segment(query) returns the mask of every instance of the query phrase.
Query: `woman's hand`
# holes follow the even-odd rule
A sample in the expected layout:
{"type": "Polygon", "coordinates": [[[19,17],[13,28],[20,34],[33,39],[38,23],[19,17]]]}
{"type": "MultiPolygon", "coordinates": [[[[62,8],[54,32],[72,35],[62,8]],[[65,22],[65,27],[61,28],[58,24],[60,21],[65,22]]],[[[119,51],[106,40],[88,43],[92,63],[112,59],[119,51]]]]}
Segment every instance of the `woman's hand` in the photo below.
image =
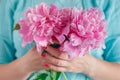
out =
{"type": "Polygon", "coordinates": [[[44,67],[49,65],[45,64],[48,62],[44,60],[46,59],[43,59],[44,57],[45,56],[40,54],[42,53],[38,53],[35,47],[34,47],[28,51],[24,56],[18,59],[17,59],[14,61],[8,64],[2,65],[0,65],[0,72],[3,72],[1,73],[0,74],[0,80],[10,80],[8,79],[15,80],[25,80],[29,75],[31,73],[34,71],[46,69],[48,69],[48,67],[44,67]]]}
{"type": "Polygon", "coordinates": [[[29,72],[30,72],[41,70],[46,69],[48,68],[44,66],[46,66],[46,60],[42,58],[44,58],[44,56],[41,51],[41,53],[38,53],[35,47],[34,47],[28,51],[24,56],[17,60],[17,63],[22,65],[22,66],[24,70],[24,71],[29,72]]]}
{"type": "Polygon", "coordinates": [[[48,45],[47,49],[46,49],[49,54],[47,54],[45,58],[48,64],[49,64],[49,68],[52,69],[56,71],[64,72],[68,72],[81,73],[85,74],[95,80],[120,80],[120,74],[117,73],[120,73],[120,64],[116,63],[112,63],[101,60],[93,57],[89,54],[84,55],[86,56],[76,58],[72,60],[69,59],[67,54],[62,52],[57,49],[53,48],[49,46],[48,45]]]}
{"type": "Polygon", "coordinates": [[[5,75],[9,77],[5,77],[6,76],[1,74],[0,79],[1,80],[9,80],[7,79],[16,80],[25,80],[25,77],[26,79],[28,75],[29,77],[29,74],[35,71],[39,70],[48,69],[48,67],[45,67],[49,65],[45,64],[48,62],[44,60],[46,59],[43,59],[44,57],[45,56],[40,54],[42,53],[38,53],[35,47],[34,47],[28,51],[24,56],[18,59],[17,59],[14,61],[8,64],[4,65],[0,65],[0,72],[2,70],[4,71],[2,71],[4,75],[5,74],[7,74],[5,75]]]}
{"type": "Polygon", "coordinates": [[[89,66],[93,64],[89,64],[88,61],[91,61],[91,63],[93,59],[91,55],[89,54],[86,55],[82,57],[78,57],[72,60],[70,60],[67,54],[58,50],[58,49],[53,48],[50,46],[48,46],[46,50],[47,50],[48,54],[47,53],[45,58],[47,62],[48,61],[47,63],[49,64],[49,68],[55,70],[55,71],[68,72],[81,73],[90,74],[88,73],[89,71],[89,66]]]}

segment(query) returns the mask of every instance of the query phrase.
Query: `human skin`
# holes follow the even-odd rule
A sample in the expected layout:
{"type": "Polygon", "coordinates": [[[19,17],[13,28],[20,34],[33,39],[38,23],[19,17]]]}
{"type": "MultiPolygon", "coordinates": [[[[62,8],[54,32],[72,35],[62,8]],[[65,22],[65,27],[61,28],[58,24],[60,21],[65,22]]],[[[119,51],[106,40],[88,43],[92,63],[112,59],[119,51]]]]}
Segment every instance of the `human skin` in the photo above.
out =
{"type": "Polygon", "coordinates": [[[33,48],[28,51],[24,56],[18,59],[17,59],[14,61],[8,64],[1,64],[0,67],[0,73],[1,71],[0,76],[0,80],[10,80],[8,79],[15,80],[25,80],[29,75],[30,74],[34,71],[46,69],[48,68],[44,65],[46,64],[45,62],[45,58],[44,60],[42,56],[40,52],[39,54],[34,46],[33,48]]]}
{"type": "Polygon", "coordinates": [[[48,65],[49,63],[49,68],[54,70],[57,71],[68,72],[81,73],[85,74],[90,77],[94,80],[120,80],[120,64],[116,63],[109,62],[95,58],[89,54],[89,53],[82,57],[74,58],[76,59],[71,60],[67,57],[66,53],[62,52],[57,49],[53,48],[49,46],[48,46],[46,50],[50,53],[49,54],[55,57],[52,57],[48,55],[46,55],[46,59],[48,59],[49,60],[48,65]]]}
{"type": "Polygon", "coordinates": [[[56,71],[67,72],[81,73],[85,74],[95,80],[120,80],[120,64],[107,62],[107,61],[100,60],[96,58],[95,58],[89,54],[89,53],[82,57],[80,57],[70,60],[72,59],[69,59],[67,54],[58,50],[58,49],[53,48],[50,46],[49,45],[46,49],[46,51],[49,53],[42,55],[40,54],[42,53],[38,53],[35,47],[34,47],[27,52],[24,56],[8,64],[6,64],[0,65],[0,80],[10,80],[8,79],[15,80],[25,80],[29,75],[30,74],[35,71],[40,70],[47,69],[51,69],[56,71]],[[47,63],[47,67],[46,65],[47,63]]]}

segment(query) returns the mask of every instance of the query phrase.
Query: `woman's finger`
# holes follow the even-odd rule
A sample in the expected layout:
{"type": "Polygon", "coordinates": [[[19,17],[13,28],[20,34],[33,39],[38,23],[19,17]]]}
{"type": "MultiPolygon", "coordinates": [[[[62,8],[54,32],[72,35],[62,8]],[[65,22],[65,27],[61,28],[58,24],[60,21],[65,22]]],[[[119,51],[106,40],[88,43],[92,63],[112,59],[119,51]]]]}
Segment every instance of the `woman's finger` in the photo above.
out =
{"type": "Polygon", "coordinates": [[[69,66],[69,62],[65,60],[61,59],[59,59],[46,53],[44,53],[44,56],[43,56],[47,63],[53,64],[53,65],[65,67],[69,66]]]}
{"type": "Polygon", "coordinates": [[[63,67],[56,66],[51,64],[49,64],[49,69],[60,72],[66,72],[67,70],[67,68],[63,67]]]}
{"type": "Polygon", "coordinates": [[[65,60],[69,60],[68,54],[60,51],[58,49],[54,48],[53,48],[50,46],[48,46],[46,50],[49,54],[57,58],[59,58],[65,60]]]}

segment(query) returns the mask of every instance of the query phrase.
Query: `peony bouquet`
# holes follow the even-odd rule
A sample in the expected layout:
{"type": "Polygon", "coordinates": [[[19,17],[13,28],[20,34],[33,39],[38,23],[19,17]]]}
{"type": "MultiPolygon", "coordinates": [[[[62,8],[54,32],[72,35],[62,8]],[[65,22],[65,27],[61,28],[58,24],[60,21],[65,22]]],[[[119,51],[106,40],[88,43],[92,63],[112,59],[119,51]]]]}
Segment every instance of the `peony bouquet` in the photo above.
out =
{"type": "Polygon", "coordinates": [[[76,58],[76,57],[80,56],[84,56],[86,52],[90,51],[90,50],[99,48],[100,47],[105,48],[104,41],[104,40],[106,36],[106,22],[103,18],[103,13],[97,8],[91,8],[87,10],[83,10],[81,7],[80,9],[74,8],[58,8],[56,5],[52,4],[51,4],[49,8],[47,5],[48,4],[42,3],[41,4],[27,10],[24,14],[24,18],[21,18],[19,22],[18,23],[20,27],[19,34],[20,32],[23,42],[22,46],[26,46],[27,44],[35,42],[37,50],[38,51],[40,51],[49,44],[54,44],[54,38],[58,41],[60,46],[59,45],[58,49],[67,53],[68,53],[70,59],[76,58]]]}

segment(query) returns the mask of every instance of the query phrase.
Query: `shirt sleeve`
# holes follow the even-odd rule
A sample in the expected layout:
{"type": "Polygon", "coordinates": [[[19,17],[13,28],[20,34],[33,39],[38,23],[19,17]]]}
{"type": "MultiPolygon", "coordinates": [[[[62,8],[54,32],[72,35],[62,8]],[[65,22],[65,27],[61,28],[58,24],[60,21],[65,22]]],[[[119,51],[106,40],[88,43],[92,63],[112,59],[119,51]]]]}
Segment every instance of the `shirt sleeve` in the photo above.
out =
{"type": "Polygon", "coordinates": [[[108,24],[108,26],[107,33],[108,31],[107,35],[108,33],[107,38],[105,43],[106,45],[106,49],[104,51],[104,56],[103,54],[104,59],[110,62],[113,62],[120,63],[120,11],[119,7],[120,9],[120,4],[119,0],[106,0],[106,2],[103,7],[103,12],[104,10],[105,16],[106,17],[108,24]]]}
{"type": "Polygon", "coordinates": [[[14,21],[13,16],[14,18],[14,9],[12,9],[12,5],[10,1],[12,0],[1,0],[0,5],[0,64],[5,64],[10,62],[14,60],[15,58],[15,50],[13,40],[13,36],[12,32],[14,21]]]}

